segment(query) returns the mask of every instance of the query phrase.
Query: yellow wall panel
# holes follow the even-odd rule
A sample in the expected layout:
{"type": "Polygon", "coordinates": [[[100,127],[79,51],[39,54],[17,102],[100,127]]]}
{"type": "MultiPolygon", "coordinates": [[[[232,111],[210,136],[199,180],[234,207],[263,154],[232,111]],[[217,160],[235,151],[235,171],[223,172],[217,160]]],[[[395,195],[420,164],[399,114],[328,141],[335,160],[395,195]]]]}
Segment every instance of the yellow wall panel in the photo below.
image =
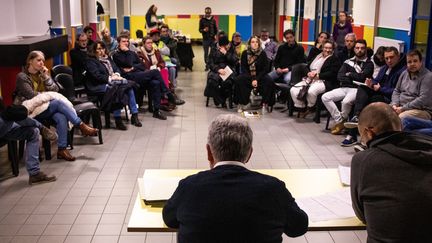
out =
{"type": "Polygon", "coordinates": [[[145,20],[145,16],[130,16],[130,26],[131,38],[135,39],[136,37],[136,30],[141,29],[139,30],[143,30],[144,34],[145,35],[146,35],[145,20]]]}
{"type": "Polygon", "coordinates": [[[232,36],[236,31],[236,16],[234,15],[229,15],[229,34],[228,32],[229,36],[228,36],[230,40],[232,36]]]}
{"type": "Polygon", "coordinates": [[[182,31],[180,32],[185,35],[190,35],[190,38],[194,39],[201,38],[203,37],[199,31],[199,18],[166,18],[166,22],[172,30],[178,31],[182,31]]]}
{"type": "Polygon", "coordinates": [[[364,30],[363,37],[366,41],[369,47],[373,47],[374,45],[374,28],[370,26],[364,26],[364,30]]]}

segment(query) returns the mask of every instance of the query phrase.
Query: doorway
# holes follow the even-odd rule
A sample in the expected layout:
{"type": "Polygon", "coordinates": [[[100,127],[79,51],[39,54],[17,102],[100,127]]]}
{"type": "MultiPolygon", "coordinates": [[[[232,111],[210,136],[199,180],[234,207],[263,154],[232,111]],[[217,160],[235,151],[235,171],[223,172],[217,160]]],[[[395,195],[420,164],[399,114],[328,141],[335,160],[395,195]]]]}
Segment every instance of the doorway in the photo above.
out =
{"type": "Polygon", "coordinates": [[[279,0],[274,1],[262,0],[253,0],[253,34],[258,36],[263,28],[267,29],[272,37],[276,35],[277,26],[279,15],[279,0]]]}

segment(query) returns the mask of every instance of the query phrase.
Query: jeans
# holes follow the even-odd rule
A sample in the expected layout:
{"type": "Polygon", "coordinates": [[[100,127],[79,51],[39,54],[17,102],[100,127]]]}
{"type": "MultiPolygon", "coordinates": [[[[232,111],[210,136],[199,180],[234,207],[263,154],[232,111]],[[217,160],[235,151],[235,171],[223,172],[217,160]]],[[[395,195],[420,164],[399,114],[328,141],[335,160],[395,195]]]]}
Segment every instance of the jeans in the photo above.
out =
{"type": "Polygon", "coordinates": [[[150,90],[153,105],[153,109],[156,111],[159,110],[160,106],[161,97],[161,93],[169,92],[164,83],[164,81],[160,73],[156,68],[152,70],[144,71],[138,71],[125,74],[125,78],[135,81],[142,87],[140,88],[146,88],[150,90]]]}
{"type": "Polygon", "coordinates": [[[414,131],[423,134],[427,135],[432,136],[432,121],[430,120],[422,119],[415,117],[409,116],[402,119],[402,127],[404,131],[414,131]]]}
{"type": "Polygon", "coordinates": [[[67,147],[68,126],[68,122],[70,122],[75,126],[79,125],[82,121],[77,115],[75,110],[64,103],[60,100],[51,100],[49,105],[47,109],[43,112],[35,117],[36,120],[41,121],[48,119],[53,119],[56,124],[56,128],[58,135],[58,148],[63,149],[67,147]]]}
{"type": "Polygon", "coordinates": [[[356,98],[357,88],[353,88],[341,87],[343,88],[338,88],[331,91],[325,93],[322,97],[322,101],[325,106],[330,113],[333,119],[337,122],[341,122],[346,119],[348,119],[349,114],[351,111],[353,105],[356,98]],[[340,112],[338,108],[334,102],[342,101],[341,110],[340,112]]]}
{"type": "Polygon", "coordinates": [[[17,123],[13,123],[11,128],[3,137],[3,139],[14,141],[21,140],[26,140],[25,161],[26,168],[29,175],[34,175],[38,174],[40,170],[39,157],[39,128],[43,127],[39,122],[30,118],[26,118],[26,119],[17,123]]]}
{"type": "MultiPolygon", "coordinates": [[[[138,112],[137,105],[135,97],[135,93],[134,93],[133,89],[130,89],[126,92],[128,92],[129,100],[129,109],[131,110],[131,114],[137,114],[138,112]]],[[[113,115],[116,119],[117,118],[121,117],[121,110],[119,109],[114,111],[113,110],[113,115]]]]}
{"type": "Polygon", "coordinates": [[[284,77],[282,79],[284,83],[289,84],[291,80],[291,72],[290,72],[283,74],[279,74],[275,71],[277,70],[274,70],[267,74],[269,75],[272,80],[276,82],[280,77],[284,77]]]}

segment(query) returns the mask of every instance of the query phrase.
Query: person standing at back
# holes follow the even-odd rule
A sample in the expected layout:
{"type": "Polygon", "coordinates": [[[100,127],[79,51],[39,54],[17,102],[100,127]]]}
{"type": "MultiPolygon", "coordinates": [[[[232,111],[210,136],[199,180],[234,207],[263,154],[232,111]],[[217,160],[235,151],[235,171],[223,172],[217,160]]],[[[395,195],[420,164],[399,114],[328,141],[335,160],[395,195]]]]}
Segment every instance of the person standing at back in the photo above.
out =
{"type": "Polygon", "coordinates": [[[205,10],[205,15],[200,19],[199,26],[199,30],[203,37],[204,59],[206,66],[205,71],[209,70],[208,64],[209,52],[211,46],[214,41],[215,35],[217,34],[218,28],[216,22],[216,21],[212,15],[211,16],[212,11],[210,7],[206,7],[205,10]]]}
{"type": "Polygon", "coordinates": [[[347,13],[343,11],[339,11],[339,18],[338,22],[334,24],[332,36],[333,36],[333,40],[336,42],[338,50],[344,49],[342,48],[345,47],[345,36],[350,33],[353,33],[353,29],[351,23],[348,19],[347,13]]]}

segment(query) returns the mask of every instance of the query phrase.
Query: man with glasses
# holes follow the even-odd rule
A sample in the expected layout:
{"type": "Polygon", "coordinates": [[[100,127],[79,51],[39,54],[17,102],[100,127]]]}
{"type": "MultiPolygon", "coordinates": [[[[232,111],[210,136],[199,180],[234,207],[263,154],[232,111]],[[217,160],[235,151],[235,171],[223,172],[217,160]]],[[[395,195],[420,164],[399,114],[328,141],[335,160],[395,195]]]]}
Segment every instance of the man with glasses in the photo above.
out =
{"type": "Polygon", "coordinates": [[[344,123],[348,118],[350,112],[356,98],[357,89],[358,85],[364,85],[367,78],[372,78],[374,69],[374,65],[368,57],[366,52],[367,44],[364,39],[356,40],[354,48],[355,56],[345,61],[339,71],[337,78],[340,83],[340,88],[335,89],[326,93],[322,97],[322,101],[336,123],[334,127],[332,128],[331,133],[335,135],[340,134],[344,127],[344,123]],[[341,101],[341,109],[340,111],[335,102],[337,102],[341,101]]]}
{"type": "Polygon", "coordinates": [[[208,61],[209,55],[209,51],[212,44],[214,41],[216,33],[217,35],[218,28],[215,20],[213,16],[211,15],[212,11],[210,7],[206,7],[205,10],[205,14],[200,20],[199,25],[199,29],[200,33],[202,33],[203,38],[204,58],[206,65],[205,71],[209,70],[208,64],[209,60],[208,61]]]}
{"type": "Polygon", "coordinates": [[[70,50],[71,64],[71,65],[73,72],[73,77],[74,83],[75,85],[84,84],[85,74],[85,61],[88,57],[87,52],[88,42],[88,38],[87,33],[83,32],[78,35],[74,48],[70,50]]]}

